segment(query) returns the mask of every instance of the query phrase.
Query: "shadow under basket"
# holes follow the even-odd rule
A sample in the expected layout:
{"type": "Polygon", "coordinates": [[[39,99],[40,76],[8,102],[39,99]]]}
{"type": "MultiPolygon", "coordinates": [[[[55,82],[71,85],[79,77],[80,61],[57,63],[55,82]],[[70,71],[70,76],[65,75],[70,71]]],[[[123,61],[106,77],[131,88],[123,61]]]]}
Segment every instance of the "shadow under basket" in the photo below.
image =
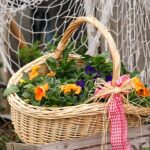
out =
{"type": "MultiPolygon", "coordinates": [[[[12,94],[8,96],[8,100],[11,107],[11,112],[13,124],[16,132],[22,141],[26,143],[39,144],[43,144],[57,141],[61,141],[85,136],[89,136],[107,130],[103,127],[109,126],[107,118],[104,122],[104,116],[107,117],[107,111],[105,108],[105,103],[97,103],[83,104],[75,106],[62,107],[58,108],[33,106],[25,103],[21,98],[19,98],[17,94],[12,94]]],[[[113,64],[113,80],[116,80],[120,75],[120,57],[115,45],[114,41],[110,34],[107,30],[99,21],[92,17],[79,17],[71,23],[65,32],[57,48],[55,53],[50,53],[39,58],[28,64],[23,67],[12,76],[8,83],[8,87],[13,84],[18,84],[19,80],[22,78],[23,72],[29,72],[34,65],[41,65],[42,70],[38,70],[42,73],[48,72],[44,64],[48,57],[53,57],[59,59],[61,55],[67,44],[66,44],[68,40],[74,31],[83,23],[90,23],[95,26],[98,30],[105,38],[108,43],[110,52],[111,52],[113,64]]],[[[128,123],[128,127],[135,127],[147,122],[147,119],[150,114],[150,108],[138,107],[128,104],[129,105],[124,105],[128,123]]],[[[82,63],[79,55],[75,54],[70,54],[68,59],[73,59],[77,60],[80,65],[82,63]]]]}

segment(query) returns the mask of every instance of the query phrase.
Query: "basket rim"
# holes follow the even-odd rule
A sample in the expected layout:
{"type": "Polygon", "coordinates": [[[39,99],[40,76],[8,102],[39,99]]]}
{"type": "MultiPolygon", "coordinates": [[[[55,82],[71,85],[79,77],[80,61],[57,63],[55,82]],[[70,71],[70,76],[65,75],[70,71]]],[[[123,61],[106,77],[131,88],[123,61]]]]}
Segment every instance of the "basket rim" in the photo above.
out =
{"type": "MultiPolygon", "coordinates": [[[[76,117],[86,116],[90,115],[90,116],[99,114],[100,115],[102,114],[100,113],[107,114],[106,103],[102,102],[95,102],[87,104],[81,104],[74,106],[56,107],[48,107],[34,106],[26,103],[16,94],[12,94],[8,96],[8,99],[10,106],[17,110],[21,113],[25,115],[30,116],[35,118],[50,119],[58,119],[76,117]]],[[[150,109],[149,107],[135,106],[131,104],[124,104],[125,112],[128,115],[135,115],[139,117],[139,118],[143,116],[143,117],[147,116],[146,117],[150,114],[150,109]]]]}

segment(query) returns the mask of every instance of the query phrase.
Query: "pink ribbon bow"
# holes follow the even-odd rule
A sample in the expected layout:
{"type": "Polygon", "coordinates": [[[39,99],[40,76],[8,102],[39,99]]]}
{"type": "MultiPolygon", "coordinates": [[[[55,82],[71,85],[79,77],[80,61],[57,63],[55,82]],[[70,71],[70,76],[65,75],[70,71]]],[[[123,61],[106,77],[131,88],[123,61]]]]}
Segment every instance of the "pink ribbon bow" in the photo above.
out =
{"type": "Polygon", "coordinates": [[[103,87],[102,85],[99,89],[96,90],[96,96],[97,94],[100,98],[109,97],[107,108],[108,112],[108,116],[110,121],[110,141],[112,146],[112,150],[130,150],[130,145],[127,138],[128,129],[127,126],[127,122],[125,114],[125,112],[123,104],[123,95],[129,93],[130,89],[132,88],[131,84],[130,77],[129,75],[123,75],[114,83],[110,82],[106,83],[106,81],[103,87]],[[97,91],[99,90],[99,92],[97,91]]]}

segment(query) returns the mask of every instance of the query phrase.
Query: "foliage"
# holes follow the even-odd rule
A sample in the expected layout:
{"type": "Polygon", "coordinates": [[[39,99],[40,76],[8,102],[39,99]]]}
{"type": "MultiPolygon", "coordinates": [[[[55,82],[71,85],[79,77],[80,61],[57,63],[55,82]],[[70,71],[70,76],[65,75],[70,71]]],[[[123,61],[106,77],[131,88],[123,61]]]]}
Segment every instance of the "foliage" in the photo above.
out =
{"type": "MultiPolygon", "coordinates": [[[[34,66],[29,74],[24,73],[23,77],[20,81],[19,85],[13,85],[4,92],[5,96],[15,92],[21,97],[24,101],[33,105],[42,106],[64,106],[77,105],[83,102],[89,98],[92,93],[93,95],[95,90],[94,87],[94,83],[97,78],[101,78],[107,81],[112,81],[112,63],[108,59],[108,52],[105,52],[100,55],[93,57],[84,54],[87,50],[86,46],[87,39],[85,36],[82,40],[82,45],[79,41],[74,45],[71,39],[68,44],[63,53],[63,59],[59,61],[53,58],[48,58],[46,62],[49,72],[48,74],[43,74],[39,75],[38,70],[41,66],[34,66]],[[69,52],[78,49],[77,53],[82,55],[82,60],[85,64],[79,67],[78,67],[76,60],[68,60],[69,52]],[[47,86],[47,89],[44,88],[47,86]],[[37,94],[40,93],[40,95],[37,94]]],[[[139,80],[136,85],[140,84],[141,86],[140,88],[138,85],[137,89],[133,90],[129,95],[130,102],[136,105],[141,105],[146,107],[150,106],[150,93],[149,89],[144,86],[139,80]]],[[[28,48],[20,49],[19,54],[25,64],[36,58],[42,55],[38,46],[39,42],[35,42],[32,46],[28,48]]],[[[60,40],[57,36],[54,38],[53,42],[48,44],[47,46],[50,52],[54,52],[60,40]]],[[[127,71],[124,65],[121,62],[121,75],[126,74],[130,74],[131,78],[139,75],[139,72],[136,71],[132,72],[127,71]]]]}
{"type": "Polygon", "coordinates": [[[4,91],[4,96],[7,95],[11,94],[12,93],[20,91],[19,90],[17,86],[13,85],[12,84],[11,88],[8,89],[4,91]]]}
{"type": "MultiPolygon", "coordinates": [[[[31,70],[28,74],[24,72],[23,76],[18,85],[13,85],[7,89],[4,93],[4,95],[8,95],[15,92],[27,103],[38,106],[51,106],[55,107],[72,106],[80,104],[84,102],[95,92],[95,88],[94,83],[97,78],[101,78],[108,82],[112,80],[112,68],[113,64],[108,59],[108,51],[94,57],[87,55],[82,55],[83,65],[78,65],[78,62],[74,60],[68,60],[68,55],[69,51],[66,51],[66,55],[61,60],[57,60],[51,57],[47,59],[46,64],[49,70],[48,74],[39,74],[38,70],[40,69],[40,66],[33,66],[31,70]]],[[[135,105],[141,105],[146,107],[150,107],[150,94],[149,89],[145,87],[143,83],[142,84],[138,78],[136,84],[138,89],[133,90],[129,95],[130,101],[132,103],[135,105]],[[146,91],[149,93],[144,93],[146,91]],[[139,90],[140,87],[140,91],[139,90]]],[[[121,70],[121,74],[130,74],[131,78],[138,75],[137,71],[131,73],[126,70],[124,65],[122,63],[121,70]]]]}
{"type": "Polygon", "coordinates": [[[110,62],[106,62],[106,58],[101,55],[100,55],[93,57],[87,55],[83,55],[82,60],[84,61],[84,65],[81,67],[77,67],[77,62],[74,60],[70,60],[66,61],[66,59],[63,59],[59,61],[53,58],[48,58],[47,61],[47,65],[49,69],[49,73],[45,75],[46,74],[38,75],[37,72],[39,67],[35,66],[29,74],[24,73],[23,78],[20,80],[19,85],[13,85],[4,92],[4,95],[8,95],[15,92],[21,97],[24,101],[33,105],[42,106],[66,106],[75,105],[79,104],[83,102],[90,96],[89,91],[92,93],[94,92],[94,81],[99,77],[106,79],[107,76],[111,76],[112,67],[112,63],[110,62]],[[36,97],[37,92],[42,93],[43,91],[43,96],[36,97]],[[46,92],[43,85],[47,84],[48,85],[48,89],[46,92]],[[62,85],[67,85],[69,86],[64,86],[64,90],[62,85]],[[66,90],[70,90],[70,92],[66,92],[66,90]],[[56,74],[53,76],[52,72],[56,74]],[[32,79],[31,76],[35,76],[32,79]],[[76,92],[79,91],[78,93],[76,92]]]}
{"type": "Polygon", "coordinates": [[[41,50],[40,50],[39,46],[39,42],[38,41],[34,43],[31,45],[31,46],[19,49],[19,56],[23,63],[26,64],[39,57],[42,56],[41,50]]]}
{"type": "MultiPolygon", "coordinates": [[[[38,58],[43,55],[43,54],[39,46],[39,41],[34,42],[31,46],[30,46],[23,48],[19,49],[19,51],[18,55],[22,61],[24,65],[25,64],[26,64],[36,59],[37,58],[38,58]]],[[[68,46],[67,46],[63,55],[64,55],[64,58],[67,58],[68,57],[68,53],[77,49],[78,49],[77,53],[80,54],[84,54],[87,50],[86,46],[87,44],[87,39],[85,35],[81,40],[77,41],[76,41],[75,45],[72,41],[69,41],[68,46]]],[[[53,42],[51,43],[47,43],[47,46],[48,52],[54,52],[56,50],[58,43],[59,45],[60,39],[56,34],[53,38],[53,42]]]]}
{"type": "MultiPolygon", "coordinates": [[[[86,53],[87,49],[86,44],[87,46],[87,37],[85,36],[83,36],[81,40],[80,38],[80,40],[75,42],[76,43],[72,42],[72,40],[69,41],[66,48],[65,49],[64,53],[63,54],[63,58],[67,56],[69,53],[69,52],[74,51],[79,54],[82,55],[86,53]]],[[[47,47],[50,52],[54,52],[56,49],[60,41],[60,39],[57,35],[53,37],[55,38],[54,39],[52,43],[48,43],[47,46],[47,47]]]]}
{"type": "Polygon", "coordinates": [[[132,91],[129,95],[129,102],[137,106],[150,107],[150,92],[146,93],[145,94],[144,89],[141,88],[139,91],[137,90],[132,91]],[[141,91],[142,93],[141,94],[137,92],[141,91]],[[147,94],[149,95],[146,95],[147,94]]]}

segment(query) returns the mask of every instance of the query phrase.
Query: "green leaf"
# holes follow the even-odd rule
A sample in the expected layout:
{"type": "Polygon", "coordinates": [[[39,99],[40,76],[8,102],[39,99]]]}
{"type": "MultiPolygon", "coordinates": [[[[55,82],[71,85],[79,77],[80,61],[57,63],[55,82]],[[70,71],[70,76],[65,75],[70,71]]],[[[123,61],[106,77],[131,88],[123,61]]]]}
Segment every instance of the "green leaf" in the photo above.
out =
{"type": "Polygon", "coordinates": [[[5,96],[9,95],[13,93],[17,93],[19,90],[19,89],[16,85],[12,85],[6,89],[3,94],[5,96]]]}
{"type": "Polygon", "coordinates": [[[31,96],[32,95],[28,92],[24,92],[22,95],[22,97],[26,98],[30,98],[31,96]]]}
{"type": "Polygon", "coordinates": [[[109,51],[105,51],[101,54],[100,55],[100,56],[106,59],[109,57],[109,51]]]}
{"type": "Polygon", "coordinates": [[[19,49],[19,53],[18,54],[24,64],[26,64],[39,57],[43,55],[41,52],[40,48],[39,47],[39,42],[37,42],[39,41],[35,42],[30,46],[23,48],[19,49]]]}
{"type": "Polygon", "coordinates": [[[51,70],[56,71],[57,66],[58,62],[55,58],[51,57],[46,60],[46,61],[51,70]]]}
{"type": "Polygon", "coordinates": [[[23,72],[23,76],[22,79],[25,80],[29,80],[29,75],[27,73],[23,72]]]}
{"type": "Polygon", "coordinates": [[[121,61],[121,75],[126,74],[128,74],[128,72],[123,63],[121,61]]]}
{"type": "Polygon", "coordinates": [[[32,103],[31,102],[30,99],[24,99],[24,102],[28,104],[32,103]]]}
{"type": "Polygon", "coordinates": [[[140,74],[140,72],[138,71],[134,71],[130,73],[130,74],[131,79],[133,77],[141,75],[140,74]]]}
{"type": "Polygon", "coordinates": [[[63,53],[63,58],[65,62],[67,62],[70,51],[70,49],[65,49],[65,51],[63,53]]]}
{"type": "Polygon", "coordinates": [[[88,55],[83,55],[82,59],[86,62],[84,63],[88,62],[89,64],[89,62],[92,58],[92,56],[88,55]]]}
{"type": "Polygon", "coordinates": [[[32,89],[31,90],[35,87],[34,85],[29,83],[30,84],[25,85],[24,88],[28,89],[32,89]]]}

